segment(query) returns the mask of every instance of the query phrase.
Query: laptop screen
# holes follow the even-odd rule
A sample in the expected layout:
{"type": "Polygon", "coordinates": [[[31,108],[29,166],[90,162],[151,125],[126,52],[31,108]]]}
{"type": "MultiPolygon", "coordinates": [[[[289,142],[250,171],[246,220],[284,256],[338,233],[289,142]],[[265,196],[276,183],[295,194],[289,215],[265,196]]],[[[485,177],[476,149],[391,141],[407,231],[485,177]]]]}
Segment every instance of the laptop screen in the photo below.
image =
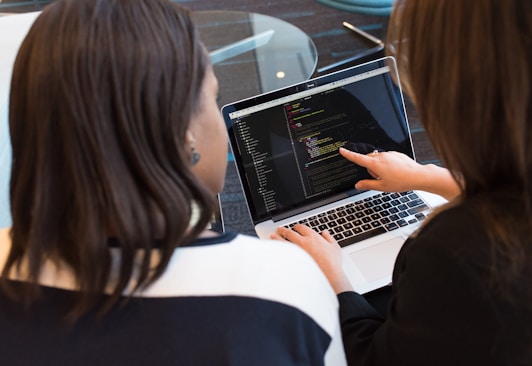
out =
{"type": "Polygon", "coordinates": [[[362,153],[391,150],[399,151],[413,157],[413,151],[401,92],[394,82],[391,75],[396,70],[392,58],[384,58],[269,93],[224,106],[222,112],[228,128],[230,142],[252,219],[256,223],[271,219],[280,219],[357,193],[353,186],[357,181],[369,177],[367,170],[352,163],[339,155],[338,150],[342,146],[362,153]]]}

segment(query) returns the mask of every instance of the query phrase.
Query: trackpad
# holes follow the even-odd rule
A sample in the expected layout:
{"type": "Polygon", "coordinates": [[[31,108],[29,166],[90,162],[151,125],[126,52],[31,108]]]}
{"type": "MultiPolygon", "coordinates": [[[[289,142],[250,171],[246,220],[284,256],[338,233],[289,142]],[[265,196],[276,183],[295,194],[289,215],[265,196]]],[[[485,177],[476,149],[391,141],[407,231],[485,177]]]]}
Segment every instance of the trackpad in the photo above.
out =
{"type": "Polygon", "coordinates": [[[391,276],[397,255],[404,241],[402,238],[394,238],[379,244],[374,245],[362,250],[349,254],[349,256],[366,279],[367,281],[372,282],[386,277],[391,276]]]}

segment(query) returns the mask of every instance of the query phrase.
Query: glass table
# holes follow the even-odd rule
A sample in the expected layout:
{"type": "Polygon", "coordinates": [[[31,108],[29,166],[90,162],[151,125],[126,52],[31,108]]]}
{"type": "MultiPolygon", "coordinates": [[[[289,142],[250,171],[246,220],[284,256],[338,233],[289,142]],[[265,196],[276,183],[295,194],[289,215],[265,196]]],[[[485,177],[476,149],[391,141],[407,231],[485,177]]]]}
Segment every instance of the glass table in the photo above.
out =
{"type": "Polygon", "coordinates": [[[316,48],[311,38],[298,28],[280,19],[260,14],[234,11],[198,11],[193,13],[193,18],[199,29],[203,41],[211,55],[211,60],[220,85],[220,106],[227,103],[284,87],[309,79],[314,72],[317,64],[317,53],[316,48]]]}

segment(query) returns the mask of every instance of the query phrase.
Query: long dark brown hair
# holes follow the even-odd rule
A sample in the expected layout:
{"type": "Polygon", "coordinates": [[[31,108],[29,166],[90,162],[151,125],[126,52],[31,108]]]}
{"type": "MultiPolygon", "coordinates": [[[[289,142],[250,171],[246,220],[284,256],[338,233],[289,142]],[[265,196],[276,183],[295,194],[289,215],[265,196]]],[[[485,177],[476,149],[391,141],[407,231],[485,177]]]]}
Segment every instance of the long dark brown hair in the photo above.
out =
{"type": "Polygon", "coordinates": [[[102,309],[109,309],[121,296],[132,276],[137,253],[141,252],[137,289],[150,283],[163,273],[175,248],[192,240],[206,227],[213,212],[213,196],[190,171],[190,152],[185,145],[185,137],[191,116],[199,108],[200,91],[208,63],[207,56],[187,10],[167,0],[58,0],[47,6],[31,28],[17,55],[12,77],[9,114],[13,159],[10,193],[12,216],[12,247],[2,273],[4,277],[27,261],[27,280],[35,285],[23,297],[29,301],[38,295],[37,281],[45,260],[51,260],[71,267],[79,288],[79,296],[72,313],[78,316],[98,302],[110,280],[111,259],[109,246],[110,238],[121,250],[118,279],[102,309]],[[155,268],[150,268],[155,242],[161,258],[155,268]],[[200,219],[189,228],[194,204],[198,208],[200,219]]]}
{"type": "Polygon", "coordinates": [[[492,247],[495,276],[504,281],[519,275],[530,262],[530,258],[523,255],[531,243],[532,233],[532,26],[532,2],[518,0],[397,0],[389,27],[388,50],[396,57],[403,87],[413,99],[423,124],[434,146],[445,164],[462,184],[463,191],[461,199],[472,201],[493,243],[498,243],[492,247]],[[508,212],[499,200],[488,198],[495,192],[510,192],[522,198],[522,206],[508,212]]]}

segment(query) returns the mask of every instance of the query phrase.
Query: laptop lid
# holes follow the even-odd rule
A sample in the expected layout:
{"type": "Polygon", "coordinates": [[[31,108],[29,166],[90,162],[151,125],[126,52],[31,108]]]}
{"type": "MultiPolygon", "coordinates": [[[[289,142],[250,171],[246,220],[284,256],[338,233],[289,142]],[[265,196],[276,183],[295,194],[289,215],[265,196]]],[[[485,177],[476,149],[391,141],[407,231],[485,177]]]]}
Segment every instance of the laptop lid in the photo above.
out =
{"type": "Polygon", "coordinates": [[[358,193],[354,186],[357,181],[368,177],[367,169],[356,166],[339,155],[338,148],[344,146],[366,153],[375,150],[395,150],[414,157],[401,89],[393,81],[397,74],[394,59],[390,57],[380,59],[274,91],[226,105],[221,110],[227,126],[231,146],[250,214],[254,225],[266,220],[279,220],[358,193]]]}

